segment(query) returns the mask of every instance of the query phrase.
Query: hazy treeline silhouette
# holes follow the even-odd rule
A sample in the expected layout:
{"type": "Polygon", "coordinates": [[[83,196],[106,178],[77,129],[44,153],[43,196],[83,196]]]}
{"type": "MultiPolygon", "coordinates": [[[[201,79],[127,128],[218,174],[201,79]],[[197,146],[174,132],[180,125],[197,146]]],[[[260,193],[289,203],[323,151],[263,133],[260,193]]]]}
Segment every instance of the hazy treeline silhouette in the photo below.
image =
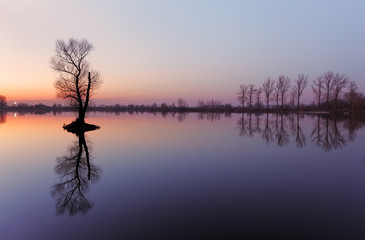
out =
{"type": "Polygon", "coordinates": [[[365,106],[365,98],[363,94],[359,92],[355,81],[349,81],[349,78],[343,74],[335,73],[331,71],[327,71],[312,81],[310,85],[315,98],[311,105],[306,106],[299,101],[308,84],[308,75],[300,74],[293,80],[285,75],[280,75],[275,79],[268,77],[262,85],[257,87],[253,84],[242,84],[237,94],[237,98],[240,104],[242,109],[257,109],[286,110],[294,109],[299,110],[321,110],[336,111],[340,109],[353,112],[359,112],[364,110],[365,106]]]}
{"type": "MultiPolygon", "coordinates": [[[[291,79],[285,75],[280,75],[275,79],[268,77],[262,85],[257,87],[253,84],[241,84],[237,96],[240,106],[234,106],[230,103],[224,103],[214,98],[206,101],[198,100],[196,106],[189,106],[186,100],[180,98],[175,102],[168,104],[164,102],[160,104],[154,103],[150,105],[137,105],[133,104],[125,105],[118,104],[110,105],[102,105],[98,106],[90,104],[87,111],[114,112],[135,112],[139,113],[150,112],[221,112],[249,112],[247,111],[266,112],[295,111],[319,111],[361,113],[365,113],[365,97],[363,93],[359,92],[356,83],[343,74],[335,73],[331,71],[327,71],[310,82],[308,76],[300,73],[295,79],[291,79]],[[314,97],[310,105],[302,104],[301,98],[305,90],[309,91],[308,84],[314,97]]],[[[51,106],[47,106],[43,104],[32,105],[21,103],[15,105],[7,106],[5,96],[0,96],[0,108],[6,111],[25,111],[39,113],[71,111],[81,111],[77,105],[71,106],[63,106],[59,104],[55,104],[51,106]]]]}
{"type": "Polygon", "coordinates": [[[283,114],[276,113],[268,114],[243,113],[237,123],[237,128],[241,137],[249,137],[260,136],[265,143],[269,144],[273,143],[280,147],[283,147],[294,142],[299,149],[307,145],[309,141],[327,152],[344,147],[355,139],[357,130],[365,126],[365,119],[342,117],[338,117],[328,114],[306,115],[297,113],[283,114]],[[304,133],[301,124],[301,120],[303,120],[305,115],[313,119],[313,127],[309,135],[304,133]]]}

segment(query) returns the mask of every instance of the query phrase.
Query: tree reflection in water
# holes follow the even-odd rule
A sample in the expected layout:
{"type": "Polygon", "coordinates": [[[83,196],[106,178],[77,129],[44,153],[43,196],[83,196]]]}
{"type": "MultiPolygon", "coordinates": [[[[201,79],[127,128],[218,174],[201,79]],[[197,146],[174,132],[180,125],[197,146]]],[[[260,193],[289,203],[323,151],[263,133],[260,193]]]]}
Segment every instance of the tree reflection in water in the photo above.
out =
{"type": "Polygon", "coordinates": [[[237,127],[239,130],[240,136],[245,137],[245,136],[249,137],[253,137],[256,133],[260,134],[261,133],[260,118],[260,114],[256,114],[256,116],[253,120],[252,113],[248,113],[247,112],[246,117],[244,113],[243,113],[241,117],[239,118],[238,123],[238,127],[237,127]]]}
{"type": "Polygon", "coordinates": [[[354,132],[355,131],[346,127],[347,123],[350,119],[339,119],[335,117],[332,117],[328,115],[317,115],[315,122],[314,127],[311,134],[312,142],[316,145],[320,147],[325,151],[328,152],[336,149],[340,149],[347,145],[348,142],[353,140],[351,137],[354,132]],[[349,131],[348,137],[345,136],[344,131],[349,131]]]}
{"type": "Polygon", "coordinates": [[[266,115],[264,126],[264,129],[261,136],[262,136],[262,138],[266,144],[270,144],[269,143],[274,141],[273,134],[274,134],[272,128],[269,126],[271,125],[269,121],[269,115],[267,112],[266,115]]]}
{"type": "Polygon", "coordinates": [[[85,137],[85,132],[80,132],[75,134],[79,138],[67,150],[66,155],[57,158],[57,164],[54,170],[59,176],[59,180],[51,189],[51,194],[56,200],[56,209],[57,215],[61,215],[67,212],[71,216],[79,213],[84,214],[92,208],[93,205],[85,196],[89,189],[89,184],[95,182],[99,179],[101,172],[100,168],[92,163],[92,159],[85,137]]]}
{"type": "Polygon", "coordinates": [[[279,147],[283,147],[289,143],[290,141],[290,134],[289,134],[285,120],[285,118],[283,114],[280,114],[280,119],[279,116],[278,118],[279,114],[276,114],[275,129],[275,136],[276,142],[279,147]]]}
{"type": "Polygon", "coordinates": [[[296,116],[296,121],[294,124],[294,114],[293,117],[292,131],[293,135],[295,138],[296,147],[299,148],[304,148],[302,147],[306,146],[306,137],[304,134],[300,125],[300,119],[303,119],[305,115],[297,113],[299,114],[295,114],[296,116]]]}
{"type": "Polygon", "coordinates": [[[0,111],[0,124],[2,124],[6,122],[6,118],[7,114],[6,112],[0,111]]]}
{"type": "MultiPolygon", "coordinates": [[[[297,148],[304,148],[307,144],[307,138],[302,129],[300,120],[304,118],[305,114],[271,114],[267,113],[262,115],[257,115],[254,121],[251,113],[243,114],[242,115],[237,123],[240,137],[254,137],[256,133],[260,135],[263,140],[266,144],[274,143],[278,146],[283,147],[291,142],[291,136],[297,148]],[[264,119],[262,124],[260,119],[264,119]]],[[[342,148],[355,139],[356,135],[356,131],[364,126],[364,120],[352,117],[351,118],[335,116],[323,114],[324,115],[306,115],[313,119],[314,123],[313,128],[310,134],[310,140],[317,146],[327,152],[342,148]]]]}

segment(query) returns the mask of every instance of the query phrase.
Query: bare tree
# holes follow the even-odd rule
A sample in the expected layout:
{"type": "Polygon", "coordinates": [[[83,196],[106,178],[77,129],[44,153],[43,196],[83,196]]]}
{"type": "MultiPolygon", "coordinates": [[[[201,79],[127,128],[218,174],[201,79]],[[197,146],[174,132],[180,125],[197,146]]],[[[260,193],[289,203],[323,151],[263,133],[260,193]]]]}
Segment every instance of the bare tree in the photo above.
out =
{"type": "Polygon", "coordinates": [[[261,104],[261,95],[263,91],[263,89],[261,88],[259,88],[255,90],[255,94],[256,98],[257,108],[260,108],[261,104]]]}
{"type": "Polygon", "coordinates": [[[219,100],[213,99],[209,100],[206,103],[207,108],[211,110],[218,109],[222,103],[219,100]]]}
{"type": "Polygon", "coordinates": [[[86,40],[82,40],[70,39],[67,44],[64,40],[57,40],[56,43],[55,54],[51,59],[50,63],[52,69],[58,73],[58,79],[54,85],[57,91],[57,97],[63,99],[70,100],[71,104],[77,104],[79,115],[75,123],[81,124],[85,124],[85,116],[90,99],[93,95],[95,90],[99,87],[102,82],[99,72],[92,70],[87,58],[92,50],[94,49],[93,45],[86,40]]]}
{"type": "Polygon", "coordinates": [[[280,88],[278,82],[276,82],[274,90],[274,97],[276,101],[276,107],[278,110],[279,106],[279,102],[280,92],[280,88]]]}
{"type": "Polygon", "coordinates": [[[299,109],[300,102],[300,98],[303,92],[303,91],[307,85],[308,80],[308,76],[307,76],[303,74],[299,74],[297,78],[298,79],[295,79],[296,94],[297,100],[297,108],[299,109]]]}
{"type": "Polygon", "coordinates": [[[177,100],[178,109],[179,108],[181,110],[187,108],[188,107],[187,103],[184,99],[180,98],[177,100]]]}
{"type": "Polygon", "coordinates": [[[272,93],[274,90],[275,84],[275,80],[272,80],[272,79],[268,77],[266,81],[263,84],[263,90],[265,95],[266,101],[266,109],[268,109],[269,105],[270,97],[272,93]]]}
{"type": "Polygon", "coordinates": [[[205,104],[206,103],[202,100],[198,100],[197,107],[200,108],[204,108],[205,104]]]}
{"type": "Polygon", "coordinates": [[[324,91],[324,94],[326,99],[327,109],[329,109],[329,106],[330,98],[333,86],[332,81],[333,83],[334,73],[331,71],[329,71],[323,74],[324,91]]]}
{"type": "Polygon", "coordinates": [[[289,103],[294,110],[295,106],[295,101],[297,98],[297,86],[293,86],[292,90],[291,90],[289,95],[290,99],[289,103]]]}
{"type": "Polygon", "coordinates": [[[347,86],[348,82],[348,77],[347,77],[343,74],[336,73],[333,79],[332,87],[333,91],[332,95],[333,95],[335,107],[335,111],[337,109],[338,101],[339,96],[343,89],[347,86]]]}
{"type": "Polygon", "coordinates": [[[321,104],[321,102],[322,92],[324,83],[323,76],[319,76],[316,80],[314,80],[312,85],[311,85],[313,93],[314,93],[317,99],[318,105],[319,108],[321,104]]]}
{"type": "Polygon", "coordinates": [[[2,95],[0,95],[0,108],[3,108],[7,106],[6,97],[2,95]]]}
{"type": "Polygon", "coordinates": [[[345,93],[345,98],[349,104],[352,111],[353,109],[354,111],[356,102],[360,97],[359,96],[359,93],[357,91],[357,87],[356,82],[352,81],[351,81],[349,85],[349,88],[347,93],[345,93]]]}
{"type": "Polygon", "coordinates": [[[281,107],[283,110],[284,106],[284,101],[286,97],[286,95],[291,86],[291,82],[289,78],[288,77],[284,75],[280,75],[278,78],[277,85],[279,89],[281,101],[281,107]]]}
{"type": "Polygon", "coordinates": [[[253,96],[255,92],[255,85],[251,84],[249,85],[248,86],[248,97],[249,107],[252,108],[252,102],[253,96]]]}
{"type": "Polygon", "coordinates": [[[242,84],[241,86],[240,84],[240,89],[238,93],[238,99],[240,102],[242,106],[243,109],[244,107],[245,101],[247,97],[247,95],[246,94],[250,85],[248,85],[242,84]]]}

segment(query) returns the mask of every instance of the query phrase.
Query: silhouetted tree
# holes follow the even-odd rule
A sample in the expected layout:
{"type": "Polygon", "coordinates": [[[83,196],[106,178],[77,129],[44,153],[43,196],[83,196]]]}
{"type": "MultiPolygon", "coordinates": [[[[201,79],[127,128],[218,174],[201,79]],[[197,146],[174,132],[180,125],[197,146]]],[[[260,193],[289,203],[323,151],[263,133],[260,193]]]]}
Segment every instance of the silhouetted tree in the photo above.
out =
{"type": "Polygon", "coordinates": [[[260,108],[261,104],[261,96],[263,89],[261,88],[259,88],[255,90],[256,101],[257,107],[258,108],[260,108]]]}
{"type": "Polygon", "coordinates": [[[331,71],[327,71],[329,72],[324,73],[322,79],[323,79],[324,87],[324,93],[326,101],[327,107],[328,110],[330,106],[329,107],[330,101],[330,97],[332,92],[333,84],[334,73],[331,71]]]}
{"type": "Polygon", "coordinates": [[[314,80],[312,85],[311,85],[313,93],[314,93],[317,99],[318,107],[320,107],[321,103],[322,92],[324,84],[323,76],[319,76],[316,80],[314,80]]]}
{"type": "Polygon", "coordinates": [[[177,100],[177,105],[180,111],[181,110],[182,110],[188,107],[187,103],[184,99],[180,98],[177,100]]]}
{"type": "Polygon", "coordinates": [[[292,90],[291,90],[289,95],[290,99],[289,103],[294,110],[295,105],[295,101],[297,98],[297,87],[295,86],[293,86],[292,90]]]}
{"type": "Polygon", "coordinates": [[[276,82],[274,90],[274,97],[276,101],[276,107],[278,110],[279,106],[280,90],[280,87],[278,83],[279,82],[276,82]]]}
{"type": "Polygon", "coordinates": [[[278,78],[277,82],[277,86],[279,90],[280,94],[281,102],[281,107],[283,110],[284,106],[284,103],[286,95],[291,86],[291,84],[290,80],[287,76],[283,75],[280,75],[278,78]]]}
{"type": "Polygon", "coordinates": [[[299,109],[300,102],[300,98],[303,92],[303,91],[307,85],[308,80],[308,76],[307,76],[303,74],[300,74],[296,77],[298,78],[293,81],[295,81],[295,85],[297,101],[297,108],[299,109]]]}
{"type": "Polygon", "coordinates": [[[210,110],[214,110],[219,108],[222,103],[221,102],[221,101],[214,99],[210,99],[212,100],[208,100],[206,104],[206,107],[210,110]]]}
{"type": "Polygon", "coordinates": [[[242,106],[243,109],[245,105],[245,103],[247,96],[246,94],[250,85],[248,85],[242,84],[241,86],[240,84],[240,89],[238,93],[238,100],[242,106]]]}
{"type": "Polygon", "coordinates": [[[356,109],[354,108],[358,108],[357,106],[361,100],[362,96],[362,94],[357,91],[357,86],[355,82],[353,81],[351,81],[349,85],[348,93],[347,91],[344,96],[350,106],[351,110],[353,111],[356,109]]]}
{"type": "Polygon", "coordinates": [[[0,108],[3,108],[7,106],[6,97],[2,95],[0,95],[0,108]]]}
{"type": "Polygon", "coordinates": [[[348,82],[348,78],[345,75],[337,73],[337,74],[334,75],[332,86],[333,84],[332,90],[333,88],[333,93],[332,93],[334,100],[334,104],[335,110],[337,109],[338,101],[339,96],[343,89],[347,86],[348,82]]]}
{"type": "Polygon", "coordinates": [[[52,196],[56,199],[56,211],[59,216],[67,212],[71,216],[79,213],[84,214],[92,208],[92,203],[89,202],[85,195],[89,188],[89,183],[97,181],[101,173],[101,169],[92,163],[90,153],[85,139],[84,132],[80,132],[77,134],[78,140],[68,150],[67,155],[57,158],[57,164],[54,171],[60,176],[58,183],[52,186],[51,191],[52,196]]]}
{"type": "Polygon", "coordinates": [[[203,100],[198,100],[197,107],[200,108],[204,108],[205,106],[205,104],[203,100]]]}
{"type": "Polygon", "coordinates": [[[57,91],[57,97],[63,99],[69,100],[73,106],[75,103],[78,108],[78,118],[76,122],[81,124],[85,123],[85,116],[90,99],[93,95],[95,90],[99,87],[102,82],[99,72],[92,70],[89,63],[88,58],[90,52],[94,49],[93,45],[86,40],[82,40],[70,39],[67,43],[62,40],[57,40],[56,44],[55,53],[50,62],[51,68],[58,73],[58,79],[54,85],[57,91]]]}
{"type": "Polygon", "coordinates": [[[263,90],[265,95],[266,105],[266,109],[270,108],[269,107],[269,105],[270,97],[271,95],[274,90],[275,86],[275,80],[270,79],[272,78],[267,78],[267,79],[263,84],[263,90]]]}
{"type": "Polygon", "coordinates": [[[248,90],[247,95],[248,93],[248,99],[249,107],[252,108],[252,102],[253,96],[255,92],[255,87],[254,89],[255,85],[254,84],[250,84],[249,86],[248,84],[248,90]]]}

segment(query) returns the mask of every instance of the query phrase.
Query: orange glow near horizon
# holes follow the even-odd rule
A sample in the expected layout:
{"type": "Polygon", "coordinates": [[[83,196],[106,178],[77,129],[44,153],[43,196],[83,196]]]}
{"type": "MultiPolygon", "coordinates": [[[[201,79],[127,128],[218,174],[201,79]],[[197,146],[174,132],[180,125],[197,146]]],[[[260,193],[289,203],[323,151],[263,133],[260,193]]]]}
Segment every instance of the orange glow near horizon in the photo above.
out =
{"type": "Polygon", "coordinates": [[[56,95],[55,91],[52,92],[48,90],[38,89],[21,89],[13,90],[15,89],[10,89],[10,90],[2,92],[1,94],[8,98],[6,99],[9,100],[40,100],[45,99],[43,100],[48,100],[56,99],[56,95]]]}

